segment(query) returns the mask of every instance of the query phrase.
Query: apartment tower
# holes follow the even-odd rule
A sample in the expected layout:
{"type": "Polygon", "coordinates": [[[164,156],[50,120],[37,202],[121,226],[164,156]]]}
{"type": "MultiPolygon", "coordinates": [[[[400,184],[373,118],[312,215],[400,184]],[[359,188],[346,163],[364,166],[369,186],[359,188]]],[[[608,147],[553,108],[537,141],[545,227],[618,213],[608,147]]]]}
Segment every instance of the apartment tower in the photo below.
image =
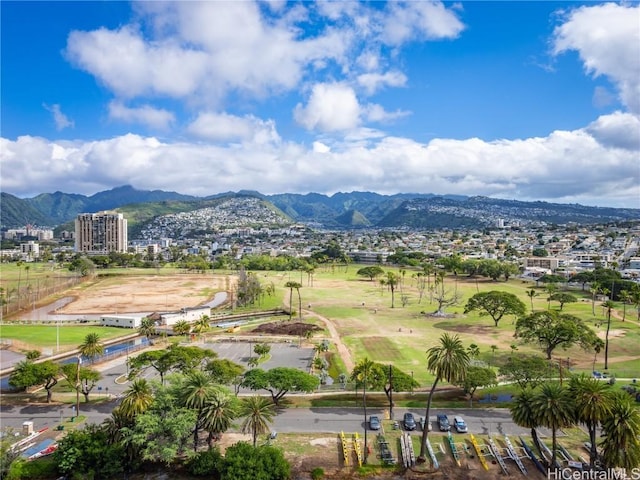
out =
{"type": "Polygon", "coordinates": [[[117,252],[126,253],[128,245],[127,226],[127,221],[122,214],[106,211],[95,213],[87,213],[79,214],[75,221],[75,251],[90,254],[107,254],[110,252],[117,252]]]}

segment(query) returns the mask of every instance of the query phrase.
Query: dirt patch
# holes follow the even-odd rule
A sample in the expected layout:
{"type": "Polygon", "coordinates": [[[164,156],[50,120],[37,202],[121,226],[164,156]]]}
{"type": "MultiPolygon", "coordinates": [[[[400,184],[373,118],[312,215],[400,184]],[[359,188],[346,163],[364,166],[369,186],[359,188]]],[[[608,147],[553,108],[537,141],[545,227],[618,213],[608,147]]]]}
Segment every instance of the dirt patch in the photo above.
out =
{"type": "Polygon", "coordinates": [[[277,335],[285,335],[300,336],[304,337],[307,332],[315,333],[314,332],[322,331],[322,329],[316,325],[298,322],[277,322],[275,323],[269,323],[260,325],[253,330],[254,333],[263,333],[277,335]]]}
{"type": "Polygon", "coordinates": [[[69,294],[74,297],[74,301],[58,309],[56,313],[65,314],[82,314],[125,313],[156,311],[169,311],[198,306],[211,299],[216,292],[228,290],[230,279],[226,276],[188,275],[172,275],[170,276],[119,276],[115,278],[98,279],[90,284],[85,284],[79,288],[74,288],[69,294]]]}
{"type": "MultiPolygon", "coordinates": [[[[626,335],[626,331],[624,330],[613,329],[609,331],[609,336],[610,340],[612,338],[623,337],[626,335]]],[[[606,332],[602,331],[597,333],[598,337],[604,340],[606,336],[606,332]]]]}

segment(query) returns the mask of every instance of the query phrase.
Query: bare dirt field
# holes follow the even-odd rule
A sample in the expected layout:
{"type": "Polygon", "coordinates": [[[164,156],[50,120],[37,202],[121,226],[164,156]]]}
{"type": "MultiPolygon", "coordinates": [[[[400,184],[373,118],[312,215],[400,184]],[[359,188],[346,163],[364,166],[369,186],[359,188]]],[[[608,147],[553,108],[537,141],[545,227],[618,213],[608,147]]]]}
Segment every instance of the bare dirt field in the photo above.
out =
{"type": "Polygon", "coordinates": [[[64,314],[78,314],[125,313],[159,311],[169,311],[201,305],[212,299],[216,292],[229,291],[231,279],[227,276],[195,275],[186,274],[170,276],[120,276],[112,278],[103,278],[75,287],[67,295],[74,297],[74,301],[58,309],[57,313],[64,314]]]}

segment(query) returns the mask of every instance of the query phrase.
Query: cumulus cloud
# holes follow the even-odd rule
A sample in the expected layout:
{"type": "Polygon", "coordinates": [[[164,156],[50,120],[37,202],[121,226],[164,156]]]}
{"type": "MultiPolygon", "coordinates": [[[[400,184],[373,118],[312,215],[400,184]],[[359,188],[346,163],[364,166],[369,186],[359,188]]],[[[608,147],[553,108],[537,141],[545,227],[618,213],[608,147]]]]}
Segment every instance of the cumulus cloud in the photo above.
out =
{"type": "Polygon", "coordinates": [[[618,88],[621,102],[632,112],[640,115],[640,27],[640,5],[636,4],[627,5],[623,4],[608,3],[594,6],[583,6],[569,11],[563,23],[554,29],[553,52],[557,55],[570,50],[577,51],[587,72],[597,77],[603,75],[609,78],[618,88]]]}
{"type": "Polygon", "coordinates": [[[394,71],[382,73],[365,73],[358,76],[357,80],[358,84],[362,86],[368,94],[372,94],[381,89],[387,86],[397,87],[401,87],[406,84],[407,78],[402,72],[394,71]]]}
{"type": "Polygon", "coordinates": [[[174,114],[166,110],[155,108],[149,105],[145,105],[133,108],[128,107],[121,102],[115,101],[111,101],[108,108],[110,118],[114,120],[122,121],[126,123],[133,123],[145,125],[156,129],[165,130],[176,120],[174,114]]]}
{"type": "Polygon", "coordinates": [[[57,130],[60,131],[64,129],[69,127],[73,128],[75,125],[73,120],[71,120],[62,112],[59,104],[54,104],[50,106],[46,104],[43,104],[43,107],[53,115],[53,119],[57,130]]]}
{"type": "Polygon", "coordinates": [[[437,39],[449,39],[456,38],[465,28],[463,24],[452,10],[447,9],[441,2],[421,1],[409,1],[407,2],[393,2],[388,4],[389,14],[385,15],[382,32],[382,37],[387,44],[396,46],[412,40],[437,39]]]}
{"type": "Polygon", "coordinates": [[[328,132],[334,131],[349,130],[357,127],[360,122],[360,106],[354,90],[345,84],[335,83],[331,84],[318,84],[314,86],[306,106],[298,104],[294,111],[294,116],[297,122],[309,130],[318,130],[328,132]]]}
{"type": "MultiPolygon", "coordinates": [[[[602,116],[588,126],[585,130],[597,141],[603,145],[609,147],[626,149],[638,153],[640,159],[640,118],[628,113],[617,112],[613,114],[602,116]]],[[[638,167],[640,170],[640,163],[638,167]]]]}
{"type": "Polygon", "coordinates": [[[201,113],[188,127],[188,132],[197,137],[213,141],[226,142],[230,142],[239,141],[244,142],[248,141],[259,144],[280,142],[280,138],[277,132],[273,121],[264,121],[252,116],[240,117],[223,113],[210,113],[201,113]]]}
{"type": "MultiPolygon", "coordinates": [[[[206,195],[227,190],[254,189],[266,194],[286,192],[310,192],[330,193],[337,191],[366,190],[384,193],[423,192],[497,196],[497,197],[613,205],[640,208],[640,170],[638,166],[638,149],[623,143],[625,129],[637,128],[636,116],[619,113],[602,117],[588,127],[572,131],[554,131],[549,136],[519,140],[502,140],[489,142],[476,138],[464,140],[436,139],[424,144],[407,138],[374,135],[317,140],[308,147],[294,142],[241,143],[225,146],[207,143],[162,142],[152,137],[129,135],[93,142],[52,142],[36,137],[20,137],[14,141],[3,139],[0,148],[3,171],[3,190],[20,196],[55,190],[89,193],[127,183],[139,188],[175,190],[177,184],[183,193],[206,195]]],[[[251,125],[251,118],[226,119],[240,131],[234,138],[251,138],[246,122],[251,125]]]]}

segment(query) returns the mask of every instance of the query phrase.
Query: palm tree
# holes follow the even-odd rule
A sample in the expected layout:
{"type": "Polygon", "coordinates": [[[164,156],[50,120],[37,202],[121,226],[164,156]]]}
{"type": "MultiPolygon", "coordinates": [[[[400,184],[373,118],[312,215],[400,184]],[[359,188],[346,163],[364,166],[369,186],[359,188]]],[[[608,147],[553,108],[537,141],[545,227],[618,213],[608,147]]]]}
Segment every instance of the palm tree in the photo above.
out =
{"type": "Polygon", "coordinates": [[[289,320],[291,320],[293,311],[292,302],[293,290],[296,289],[298,293],[299,300],[300,306],[301,308],[300,294],[299,290],[302,286],[299,282],[293,281],[289,281],[285,283],[285,287],[290,289],[289,306],[289,320]]]}
{"type": "Polygon", "coordinates": [[[640,465],[640,411],[635,406],[630,396],[624,392],[618,391],[613,394],[611,413],[602,420],[602,457],[607,467],[612,468],[625,468],[630,471],[640,465]]]}
{"type": "Polygon", "coordinates": [[[512,405],[509,408],[514,423],[519,426],[531,429],[531,436],[541,458],[543,458],[539,438],[537,434],[537,428],[541,425],[536,412],[531,405],[536,392],[530,388],[526,388],[514,397],[512,405]]]}
{"type": "Polygon", "coordinates": [[[590,288],[589,290],[592,295],[592,315],[595,316],[595,301],[597,294],[600,292],[601,286],[600,282],[594,281],[590,283],[590,288]]]}
{"type": "Polygon", "coordinates": [[[196,422],[194,428],[194,451],[197,451],[198,436],[199,430],[203,422],[203,413],[205,408],[213,398],[215,391],[215,384],[211,376],[199,370],[192,370],[186,377],[184,383],[181,387],[181,399],[184,406],[193,409],[197,410],[196,422]]]}
{"type": "MultiPolygon", "coordinates": [[[[469,356],[458,336],[451,336],[446,332],[439,338],[439,344],[427,350],[427,368],[434,376],[434,382],[429,393],[425,416],[426,421],[428,422],[432,400],[437,384],[443,380],[451,384],[457,383],[463,380],[470,361],[469,356]]],[[[422,433],[421,448],[419,458],[421,462],[426,461],[426,444],[428,436],[428,429],[424,428],[422,433]]]]}
{"type": "Polygon", "coordinates": [[[556,465],[557,452],[558,448],[557,443],[557,432],[559,429],[571,426],[574,422],[574,402],[568,390],[559,384],[555,383],[544,383],[532,399],[532,407],[535,413],[535,418],[539,420],[540,425],[551,429],[552,435],[552,456],[550,464],[552,468],[556,465]]]}
{"type": "Polygon", "coordinates": [[[80,373],[81,357],[86,357],[91,364],[98,356],[103,354],[104,350],[104,346],[100,341],[99,335],[96,333],[90,333],[85,336],[84,342],[78,347],[76,375],[76,382],[75,386],[76,390],[76,416],[79,416],[79,406],[80,402],[79,397],[81,388],[80,377],[80,373]]]}
{"type": "Polygon", "coordinates": [[[392,301],[391,304],[391,308],[394,308],[394,294],[396,287],[400,281],[400,276],[392,272],[387,272],[382,284],[388,286],[391,292],[392,301]]]}
{"type": "Polygon", "coordinates": [[[632,297],[631,293],[627,290],[621,290],[619,293],[619,298],[623,305],[623,314],[622,321],[624,322],[626,318],[626,304],[631,303],[632,297]]]}
{"type": "Polygon", "coordinates": [[[535,289],[531,288],[526,291],[527,295],[530,299],[531,305],[531,309],[533,313],[534,310],[533,300],[537,295],[537,293],[535,289]]]}
{"type": "Polygon", "coordinates": [[[195,322],[193,326],[193,330],[194,332],[199,334],[199,335],[209,330],[210,328],[210,317],[207,315],[201,315],[201,317],[195,322]]]}
{"type": "Polygon", "coordinates": [[[145,336],[149,341],[151,336],[155,335],[156,331],[155,325],[154,321],[147,317],[144,317],[141,322],[140,326],[138,330],[140,335],[145,336]]]}
{"type": "Polygon", "coordinates": [[[191,325],[185,320],[182,320],[175,323],[172,328],[174,333],[177,335],[186,335],[190,333],[191,329],[191,325]]]}
{"type": "Polygon", "coordinates": [[[222,389],[215,389],[211,398],[203,410],[202,419],[202,427],[209,432],[207,443],[210,449],[213,439],[228,430],[231,426],[237,414],[237,410],[236,399],[228,392],[222,389]]]}
{"type": "MultiPolygon", "coordinates": [[[[367,418],[367,412],[366,395],[367,383],[371,383],[373,380],[373,371],[375,364],[371,359],[365,358],[355,366],[351,376],[356,382],[356,386],[359,382],[363,387],[363,403],[364,419],[366,424],[367,418]]],[[[365,428],[364,447],[365,450],[364,463],[367,464],[367,428],[365,428]]]]}
{"type": "Polygon", "coordinates": [[[595,463],[597,459],[597,449],[596,440],[597,430],[602,421],[611,415],[612,399],[610,385],[597,379],[583,375],[571,377],[569,384],[569,390],[574,403],[576,421],[585,425],[588,431],[591,445],[590,452],[590,465],[593,470],[595,463]]]}
{"type": "Polygon", "coordinates": [[[609,337],[611,322],[611,312],[614,305],[612,301],[608,300],[603,303],[603,307],[607,308],[607,326],[605,336],[605,358],[604,369],[607,370],[608,368],[608,363],[609,341],[609,337]]]}
{"type": "Polygon", "coordinates": [[[147,410],[153,401],[153,392],[150,383],[145,379],[135,379],[130,386],[124,393],[124,398],[116,409],[124,416],[131,419],[147,410]]]}
{"type": "Polygon", "coordinates": [[[251,433],[253,437],[253,445],[255,448],[258,435],[267,433],[269,430],[269,425],[273,420],[275,413],[275,406],[270,400],[264,397],[256,396],[252,396],[243,399],[240,412],[240,416],[244,416],[245,418],[241,426],[242,433],[251,433]]]}

